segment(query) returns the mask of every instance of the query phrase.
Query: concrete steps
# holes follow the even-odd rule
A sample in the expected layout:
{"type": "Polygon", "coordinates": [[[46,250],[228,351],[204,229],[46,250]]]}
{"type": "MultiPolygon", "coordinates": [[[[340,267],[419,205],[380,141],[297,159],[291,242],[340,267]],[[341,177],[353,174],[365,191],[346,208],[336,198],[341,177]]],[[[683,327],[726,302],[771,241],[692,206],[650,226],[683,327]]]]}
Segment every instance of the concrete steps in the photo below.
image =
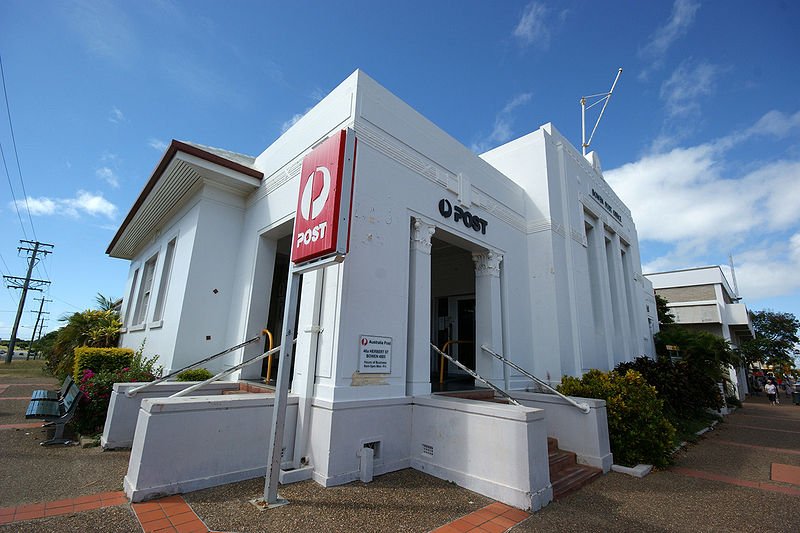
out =
{"type": "Polygon", "coordinates": [[[548,436],[548,448],[550,479],[553,489],[553,499],[557,500],[579,489],[592,481],[602,473],[602,469],[577,464],[575,453],[558,449],[558,440],[548,436]]]}

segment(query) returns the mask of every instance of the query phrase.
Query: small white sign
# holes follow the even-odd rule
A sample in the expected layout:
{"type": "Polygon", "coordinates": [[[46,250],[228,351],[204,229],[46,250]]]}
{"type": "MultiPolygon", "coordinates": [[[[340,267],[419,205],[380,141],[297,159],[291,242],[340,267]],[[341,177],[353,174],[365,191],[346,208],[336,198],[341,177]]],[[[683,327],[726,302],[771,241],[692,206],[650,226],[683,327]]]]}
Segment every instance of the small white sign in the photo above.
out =
{"type": "Polygon", "coordinates": [[[359,373],[391,373],[391,366],[392,337],[388,337],[361,335],[359,339],[359,373]]]}

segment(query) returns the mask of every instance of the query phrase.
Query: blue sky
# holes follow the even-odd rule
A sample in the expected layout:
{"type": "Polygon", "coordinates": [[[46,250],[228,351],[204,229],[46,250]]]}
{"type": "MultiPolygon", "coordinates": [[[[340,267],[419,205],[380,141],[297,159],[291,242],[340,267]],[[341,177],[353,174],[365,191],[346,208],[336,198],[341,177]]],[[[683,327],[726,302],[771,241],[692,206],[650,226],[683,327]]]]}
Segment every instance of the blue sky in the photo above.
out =
{"type": "MultiPolygon", "coordinates": [[[[532,2],[521,1],[289,2],[239,1],[36,2],[5,0],[0,3],[0,45],[11,123],[4,105],[0,106],[0,138],[8,174],[0,167],[0,272],[24,276],[26,262],[15,253],[19,239],[35,237],[56,247],[34,274],[51,280],[48,330],[56,327],[60,315],[93,306],[95,293],[121,297],[128,264],[104,255],[108,243],[172,137],[255,155],[355,69],[360,68],[475,152],[489,149],[551,122],[577,146],[580,142],[580,96],[608,91],[619,66],[625,69],[592,145],[601,157],[606,177],[632,211],[638,228],[645,272],[726,263],[732,252],[741,294],[751,309],[771,308],[800,315],[800,73],[800,3],[772,1],[532,2]],[[28,198],[17,217],[11,187],[17,200],[28,198]]],[[[20,291],[2,289],[0,293],[0,335],[8,337],[20,291]]],[[[35,314],[26,311],[19,337],[29,338],[35,314]]]]}

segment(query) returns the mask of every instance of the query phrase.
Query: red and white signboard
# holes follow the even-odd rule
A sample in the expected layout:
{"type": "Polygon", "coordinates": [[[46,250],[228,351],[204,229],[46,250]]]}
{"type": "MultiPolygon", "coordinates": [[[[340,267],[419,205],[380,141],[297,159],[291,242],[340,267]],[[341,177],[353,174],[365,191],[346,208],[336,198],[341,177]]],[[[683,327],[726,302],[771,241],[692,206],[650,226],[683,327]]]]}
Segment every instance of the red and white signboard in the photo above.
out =
{"type": "Polygon", "coordinates": [[[296,215],[295,219],[291,260],[296,265],[333,255],[343,256],[349,248],[349,229],[355,158],[355,137],[352,130],[343,130],[330,137],[315,148],[303,159],[296,215]]]}

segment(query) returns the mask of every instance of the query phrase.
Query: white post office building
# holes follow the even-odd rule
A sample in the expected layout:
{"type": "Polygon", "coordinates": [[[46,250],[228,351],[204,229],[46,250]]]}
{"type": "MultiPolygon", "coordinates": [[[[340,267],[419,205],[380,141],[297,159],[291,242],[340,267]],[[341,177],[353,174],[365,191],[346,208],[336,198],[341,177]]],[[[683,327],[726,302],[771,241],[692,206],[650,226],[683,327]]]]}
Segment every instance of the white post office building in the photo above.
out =
{"type": "MultiPolygon", "coordinates": [[[[313,212],[329,196],[325,179],[300,189],[303,158],[327,139],[347,129],[355,143],[347,252],[343,261],[303,275],[284,446],[282,482],[311,478],[327,487],[364,478],[363,449],[371,449],[369,471],[376,474],[414,467],[525,509],[536,509],[552,500],[554,490],[548,470],[548,436],[559,438],[559,445],[577,453],[578,462],[608,471],[611,463],[603,401],[582,400],[589,415],[555,395],[541,394],[530,378],[488,353],[494,351],[550,385],[593,368],[607,370],[636,356],[654,354],[652,334],[655,305],[651,283],[642,276],[636,230],[630,212],[604,180],[596,153],[583,156],[550,124],[478,156],[362,72],[356,71],[256,158],[173,140],[107,249],[110,256],[131,261],[124,299],[121,345],[157,354],[168,373],[268,330],[279,340],[292,248],[313,235],[294,232],[298,204],[313,212]],[[483,379],[511,394],[520,404],[480,400],[484,383],[434,352],[433,343],[483,379]],[[364,346],[381,345],[378,359],[364,346]]],[[[179,385],[167,381],[132,399],[120,393],[127,385],[117,384],[103,441],[107,447],[128,446],[134,450],[124,488],[135,500],[263,475],[272,401],[269,394],[220,394],[226,387],[269,379],[266,363],[242,368],[235,382],[216,383],[187,397],[167,398],[179,385]],[[204,453],[225,452],[215,461],[185,453],[203,442],[204,453]]],[[[233,366],[265,351],[266,341],[246,346],[206,365],[214,371],[233,366]]]]}

